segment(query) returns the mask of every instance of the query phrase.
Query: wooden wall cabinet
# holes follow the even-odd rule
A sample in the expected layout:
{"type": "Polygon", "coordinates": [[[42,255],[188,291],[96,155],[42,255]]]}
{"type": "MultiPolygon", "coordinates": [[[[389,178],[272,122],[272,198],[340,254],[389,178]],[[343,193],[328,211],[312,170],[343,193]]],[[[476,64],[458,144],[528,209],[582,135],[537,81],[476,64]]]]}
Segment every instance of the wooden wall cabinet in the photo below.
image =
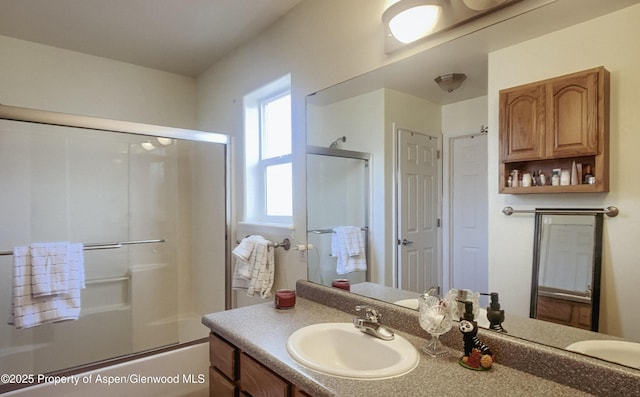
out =
{"type": "Polygon", "coordinates": [[[310,396],[267,368],[232,344],[212,332],[209,339],[210,353],[210,397],[236,397],[241,396],[264,397],[310,397],[310,396]]]}
{"type": "Polygon", "coordinates": [[[499,130],[500,156],[499,193],[530,193],[605,192],[609,190],[609,73],[603,66],[575,73],[499,91],[500,121],[499,130]],[[577,185],[551,186],[551,179],[553,169],[563,169],[571,171],[574,162],[590,168],[595,179],[595,184],[589,184],[581,179],[577,185]],[[541,172],[545,174],[547,184],[528,187],[508,186],[508,178],[515,169],[521,175],[525,172],[541,172]]]}

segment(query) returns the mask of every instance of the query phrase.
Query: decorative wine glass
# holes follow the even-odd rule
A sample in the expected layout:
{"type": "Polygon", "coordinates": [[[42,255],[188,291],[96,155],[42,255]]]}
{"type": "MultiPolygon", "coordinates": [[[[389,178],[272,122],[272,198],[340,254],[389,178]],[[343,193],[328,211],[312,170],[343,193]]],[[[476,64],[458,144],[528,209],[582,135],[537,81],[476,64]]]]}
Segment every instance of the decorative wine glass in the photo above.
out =
{"type": "Polygon", "coordinates": [[[423,349],[424,352],[432,356],[440,356],[448,353],[447,349],[439,340],[439,336],[449,331],[452,327],[452,314],[449,302],[436,296],[422,295],[418,298],[419,306],[419,322],[421,327],[430,334],[432,338],[423,349]]]}

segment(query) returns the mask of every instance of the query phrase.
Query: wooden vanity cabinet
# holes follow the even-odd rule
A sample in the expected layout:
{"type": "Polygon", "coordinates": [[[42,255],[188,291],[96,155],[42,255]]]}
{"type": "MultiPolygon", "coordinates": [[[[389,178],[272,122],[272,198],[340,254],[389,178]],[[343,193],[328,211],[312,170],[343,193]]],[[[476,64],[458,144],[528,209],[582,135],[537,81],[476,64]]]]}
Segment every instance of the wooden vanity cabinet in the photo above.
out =
{"type": "Polygon", "coordinates": [[[536,318],[542,320],[569,326],[588,330],[592,330],[591,315],[592,308],[591,304],[566,300],[543,296],[538,296],[537,301],[537,305],[536,318]]]}
{"type": "Polygon", "coordinates": [[[500,158],[499,193],[556,193],[579,192],[607,192],[609,187],[609,73],[604,67],[596,68],[500,91],[500,121],[499,128],[500,158]],[[588,184],[581,180],[578,185],[560,186],[551,186],[552,171],[557,168],[570,170],[574,161],[590,168],[596,184],[588,184]],[[508,187],[507,179],[513,170],[518,170],[521,176],[524,171],[543,171],[547,180],[546,186],[508,187]]]}
{"type": "Polygon", "coordinates": [[[209,339],[210,353],[210,397],[237,397],[241,396],[262,397],[310,397],[310,396],[267,368],[232,344],[212,332],[209,339]]]}

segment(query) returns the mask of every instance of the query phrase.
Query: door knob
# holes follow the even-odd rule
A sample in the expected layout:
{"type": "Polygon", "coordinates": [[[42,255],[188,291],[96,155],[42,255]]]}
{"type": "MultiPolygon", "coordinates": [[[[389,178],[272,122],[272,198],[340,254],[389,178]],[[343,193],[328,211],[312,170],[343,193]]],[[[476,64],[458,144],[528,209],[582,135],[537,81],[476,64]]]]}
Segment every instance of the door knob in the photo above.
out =
{"type": "Polygon", "coordinates": [[[413,244],[413,241],[410,241],[405,238],[406,239],[403,239],[401,243],[405,246],[413,244]]]}

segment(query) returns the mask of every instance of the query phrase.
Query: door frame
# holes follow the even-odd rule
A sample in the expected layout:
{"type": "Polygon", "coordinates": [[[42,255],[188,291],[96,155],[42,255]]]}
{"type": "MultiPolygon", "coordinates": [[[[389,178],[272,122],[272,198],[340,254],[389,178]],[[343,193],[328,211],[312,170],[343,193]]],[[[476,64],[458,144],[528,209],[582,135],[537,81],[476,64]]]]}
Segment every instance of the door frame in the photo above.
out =
{"type": "MultiPolygon", "coordinates": [[[[398,251],[399,229],[399,216],[400,212],[399,203],[400,156],[399,155],[399,134],[401,130],[408,131],[413,133],[432,137],[437,139],[437,149],[439,153],[437,176],[437,192],[438,202],[436,206],[437,216],[440,222],[437,232],[437,245],[438,249],[437,258],[438,263],[442,264],[443,252],[443,229],[442,225],[443,205],[443,136],[439,133],[427,131],[419,131],[412,129],[404,128],[393,122],[392,127],[393,131],[392,150],[393,173],[392,174],[393,182],[392,209],[392,236],[391,247],[393,251],[392,260],[392,284],[394,288],[400,288],[399,271],[399,258],[398,251]]],[[[443,278],[444,266],[440,265],[437,270],[438,285],[443,288],[443,278]]]]}

